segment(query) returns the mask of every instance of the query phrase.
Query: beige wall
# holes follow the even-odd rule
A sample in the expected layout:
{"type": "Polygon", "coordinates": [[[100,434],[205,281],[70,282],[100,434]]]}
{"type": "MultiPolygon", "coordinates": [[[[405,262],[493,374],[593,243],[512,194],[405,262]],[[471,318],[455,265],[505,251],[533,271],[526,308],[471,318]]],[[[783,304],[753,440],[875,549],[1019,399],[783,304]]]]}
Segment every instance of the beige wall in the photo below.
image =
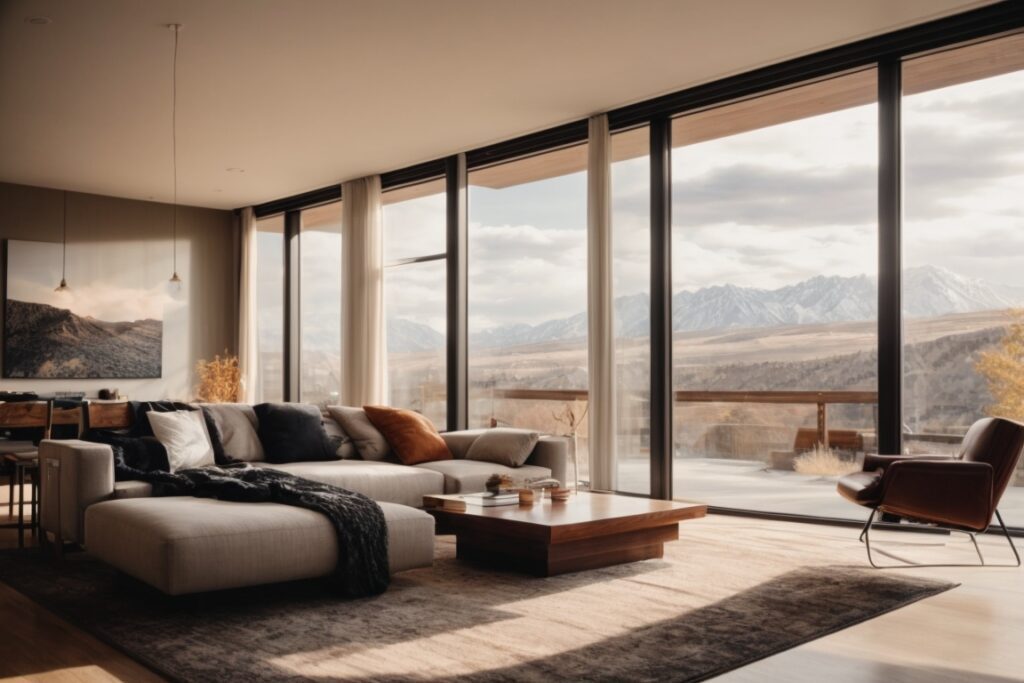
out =
{"type": "MultiPolygon", "coordinates": [[[[175,302],[165,310],[163,329],[163,376],[158,379],[128,380],[22,380],[0,379],[0,390],[83,391],[93,397],[99,389],[115,387],[131,398],[145,400],[164,398],[189,399],[195,394],[195,362],[236,348],[237,284],[236,232],[232,212],[191,207],[178,207],[178,271],[185,282],[180,290],[169,289],[175,302]]],[[[69,193],[67,266],[69,286],[89,281],[100,269],[128,268],[132,278],[145,286],[167,281],[172,273],[171,205],[76,193],[69,193]]],[[[61,242],[62,193],[58,190],[0,183],[0,239],[61,242]]]]}

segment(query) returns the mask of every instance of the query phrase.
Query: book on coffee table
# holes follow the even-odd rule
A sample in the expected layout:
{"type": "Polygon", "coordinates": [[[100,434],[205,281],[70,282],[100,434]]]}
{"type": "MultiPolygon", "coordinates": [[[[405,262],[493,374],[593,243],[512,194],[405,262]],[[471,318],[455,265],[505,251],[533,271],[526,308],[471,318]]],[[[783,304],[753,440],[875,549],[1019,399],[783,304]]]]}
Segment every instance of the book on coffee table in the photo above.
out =
{"type": "Polygon", "coordinates": [[[470,494],[466,494],[462,497],[468,505],[477,505],[485,507],[493,507],[497,506],[518,504],[519,500],[519,495],[517,490],[509,493],[499,493],[483,492],[470,494]]]}
{"type": "Polygon", "coordinates": [[[488,492],[469,494],[447,494],[427,495],[423,496],[423,508],[428,509],[442,509],[448,511],[463,512],[470,506],[475,507],[492,507],[508,505],[517,505],[519,501],[518,492],[493,494],[488,492]]]}

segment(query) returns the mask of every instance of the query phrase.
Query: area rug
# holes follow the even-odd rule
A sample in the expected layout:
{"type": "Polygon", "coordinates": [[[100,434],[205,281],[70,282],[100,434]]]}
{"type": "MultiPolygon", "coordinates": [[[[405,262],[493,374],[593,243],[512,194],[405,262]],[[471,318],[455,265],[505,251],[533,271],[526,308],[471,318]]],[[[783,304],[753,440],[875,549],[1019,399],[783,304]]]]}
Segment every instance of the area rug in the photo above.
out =
{"type": "Polygon", "coordinates": [[[345,600],[335,597],[324,583],[314,581],[170,599],[114,571],[83,553],[69,554],[59,563],[36,553],[0,552],[0,579],[39,603],[172,680],[225,683],[236,681],[545,681],[565,679],[596,681],[700,681],[950,589],[956,584],[847,566],[792,567],[794,558],[773,557],[770,551],[751,553],[732,550],[726,542],[712,548],[679,542],[666,545],[666,558],[544,579],[474,567],[455,560],[453,539],[439,536],[435,567],[397,575],[387,593],[373,599],[345,600]]]}

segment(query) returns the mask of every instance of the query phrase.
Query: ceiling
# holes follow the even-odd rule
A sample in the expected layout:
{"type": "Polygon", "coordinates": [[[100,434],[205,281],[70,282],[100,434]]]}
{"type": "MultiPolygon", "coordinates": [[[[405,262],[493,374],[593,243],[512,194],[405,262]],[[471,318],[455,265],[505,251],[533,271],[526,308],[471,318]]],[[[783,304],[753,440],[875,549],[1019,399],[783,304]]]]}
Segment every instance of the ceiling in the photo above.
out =
{"type": "Polygon", "coordinates": [[[233,208],[274,199],[360,176],[387,171],[514,137],[651,97],[818,50],[988,4],[986,0],[860,0],[851,3],[814,0],[160,0],[4,0],[0,10],[0,180],[138,199],[171,200],[171,63],[173,35],[165,24],[181,22],[178,74],[178,134],[179,202],[198,206],[233,208]],[[27,22],[33,16],[51,19],[45,25],[27,22]]]}

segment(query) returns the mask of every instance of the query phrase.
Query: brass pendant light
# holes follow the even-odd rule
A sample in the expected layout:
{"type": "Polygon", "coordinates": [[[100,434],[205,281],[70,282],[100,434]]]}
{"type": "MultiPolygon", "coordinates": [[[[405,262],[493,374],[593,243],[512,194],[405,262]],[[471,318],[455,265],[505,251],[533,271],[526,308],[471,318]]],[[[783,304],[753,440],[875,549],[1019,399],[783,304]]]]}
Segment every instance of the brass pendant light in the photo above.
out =
{"type": "Polygon", "coordinates": [[[63,206],[62,215],[63,225],[62,248],[62,276],[59,285],[55,288],[54,292],[65,292],[69,290],[66,279],[66,262],[67,240],[67,191],[63,190],[63,206]]]}

